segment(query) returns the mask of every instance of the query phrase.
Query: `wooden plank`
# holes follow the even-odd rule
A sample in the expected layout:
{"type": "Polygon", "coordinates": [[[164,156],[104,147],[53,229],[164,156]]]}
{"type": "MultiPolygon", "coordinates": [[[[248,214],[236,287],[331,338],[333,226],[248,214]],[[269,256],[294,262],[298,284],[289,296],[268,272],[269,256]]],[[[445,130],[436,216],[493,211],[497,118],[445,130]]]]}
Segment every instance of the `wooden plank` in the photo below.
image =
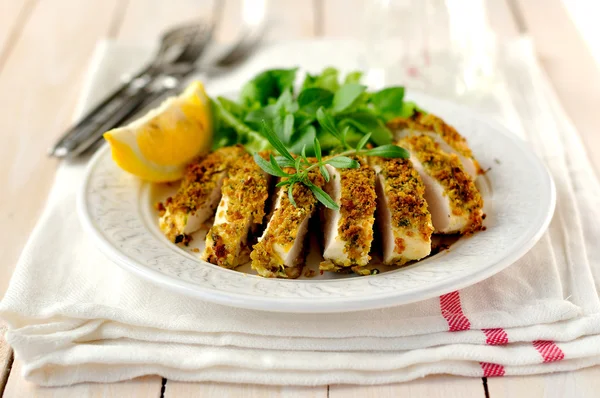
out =
{"type": "MultiPolygon", "coordinates": [[[[322,31],[324,36],[333,37],[353,38],[357,39],[362,37],[364,30],[368,28],[365,26],[364,17],[369,3],[368,0],[321,0],[322,6],[322,31]]],[[[372,2],[370,6],[375,7],[377,2],[372,2]]]]}
{"type": "MultiPolygon", "coordinates": [[[[35,0],[23,0],[19,1],[7,0],[0,0],[0,74],[14,46],[19,37],[23,27],[27,21],[35,4],[35,0]]],[[[0,394],[1,396],[9,375],[12,363],[12,351],[2,337],[0,337],[0,394]]],[[[3,336],[6,330],[6,326],[0,319],[0,336],[3,336]]]]}
{"type": "Polygon", "coordinates": [[[23,26],[29,17],[32,10],[36,3],[36,0],[0,0],[0,72],[8,57],[15,42],[18,37],[23,26]]]}
{"type": "Polygon", "coordinates": [[[211,15],[213,5],[214,1],[182,0],[174,0],[170,1],[156,0],[130,0],[125,11],[122,22],[119,28],[115,33],[115,37],[121,42],[138,44],[139,45],[155,45],[161,33],[177,24],[188,23],[202,18],[211,15]]]}
{"type": "MultiPolygon", "coordinates": [[[[0,3],[0,74],[11,52],[14,47],[14,43],[20,35],[23,26],[29,17],[36,0],[24,1],[1,0],[0,3]]],[[[0,337],[0,396],[8,379],[12,363],[12,351],[2,337],[0,337]]],[[[3,336],[6,330],[6,325],[0,320],[0,336],[3,336]]]]}
{"type": "Polygon", "coordinates": [[[557,398],[566,397],[597,397],[600,390],[600,367],[594,367],[577,371],[551,374],[520,377],[488,378],[488,390],[491,398],[499,398],[518,397],[522,396],[533,397],[557,398]]]}
{"type": "Polygon", "coordinates": [[[240,384],[214,383],[189,383],[168,381],[164,393],[164,398],[175,398],[196,397],[200,398],[207,397],[234,398],[281,398],[286,397],[309,398],[327,398],[327,386],[313,387],[299,387],[277,386],[254,385],[240,384]]]}
{"type": "Polygon", "coordinates": [[[33,225],[37,219],[51,183],[56,161],[48,158],[45,151],[71,122],[73,105],[79,93],[79,82],[86,69],[97,39],[105,34],[117,0],[105,1],[81,2],[77,0],[56,0],[52,2],[41,2],[30,18],[0,76],[0,117],[4,125],[0,133],[4,144],[0,148],[0,169],[10,172],[0,174],[0,182],[5,194],[0,197],[0,205],[3,210],[0,215],[0,234],[5,240],[2,246],[2,259],[4,265],[0,271],[0,292],[4,292],[16,261],[33,225]]]}
{"type": "Polygon", "coordinates": [[[581,136],[597,175],[600,176],[600,135],[597,130],[600,125],[600,114],[597,109],[600,99],[600,70],[593,57],[565,8],[561,0],[514,0],[525,24],[529,35],[533,38],[541,65],[547,74],[559,97],[562,105],[571,119],[581,136]]]}
{"type": "Polygon", "coordinates": [[[403,383],[375,386],[331,385],[329,388],[329,398],[365,398],[369,397],[378,398],[415,397],[424,397],[433,398],[437,397],[444,398],[458,397],[463,398],[484,398],[485,396],[482,380],[478,378],[465,378],[446,376],[431,376],[403,383]]]}
{"type": "Polygon", "coordinates": [[[587,0],[569,0],[562,3],[564,5],[597,64],[600,66],[600,40],[598,40],[597,16],[600,15],[600,2],[591,2],[587,0]]]}
{"type": "MultiPolygon", "coordinates": [[[[1,251],[3,263],[0,269],[0,294],[4,295],[12,270],[32,228],[40,213],[53,177],[56,161],[46,156],[46,150],[71,122],[73,107],[79,94],[80,80],[87,68],[89,60],[98,39],[109,34],[119,5],[118,0],[99,0],[82,2],[78,0],[52,0],[38,3],[15,41],[0,76],[0,118],[4,121],[0,134],[3,144],[0,148],[0,169],[8,172],[0,174],[0,180],[4,193],[0,199],[0,235],[5,239],[1,251]]],[[[141,383],[160,396],[161,378],[147,379],[130,386],[126,383],[110,386],[83,384],[73,391],[71,396],[91,395],[100,396],[112,391],[113,396],[131,396],[120,391],[139,391],[141,383]]],[[[16,359],[6,385],[6,396],[23,396],[42,395],[47,393],[24,381],[20,373],[20,362],[16,359]]],[[[7,365],[5,358],[11,354],[3,339],[0,343],[3,365],[7,365]]],[[[59,396],[67,396],[71,390],[66,389],[59,396]]]]}
{"type": "Polygon", "coordinates": [[[267,19],[269,24],[265,37],[266,40],[276,40],[278,41],[292,39],[309,38],[315,36],[315,15],[312,1],[280,0],[226,0],[223,12],[223,18],[216,37],[221,41],[231,41],[236,39],[240,33],[240,29],[242,25],[244,8],[245,6],[255,10],[264,9],[264,14],[267,19]]]}
{"type": "MultiPolygon", "coordinates": [[[[126,382],[101,384],[95,383],[84,383],[71,386],[59,387],[39,387],[32,383],[26,381],[19,377],[20,383],[9,383],[6,387],[4,394],[5,397],[15,398],[22,397],[51,398],[67,398],[71,397],[76,398],[82,397],[97,398],[105,398],[112,397],[117,398],[126,397],[137,398],[149,398],[161,396],[161,387],[160,383],[157,385],[152,377],[142,377],[126,382]]],[[[21,374],[21,365],[17,360],[11,374],[11,379],[15,376],[21,374]]]]}
{"type": "Polygon", "coordinates": [[[516,20],[511,10],[509,2],[511,0],[485,0],[486,10],[486,14],[490,28],[494,33],[499,41],[504,41],[514,39],[518,37],[522,28],[516,20]]]}

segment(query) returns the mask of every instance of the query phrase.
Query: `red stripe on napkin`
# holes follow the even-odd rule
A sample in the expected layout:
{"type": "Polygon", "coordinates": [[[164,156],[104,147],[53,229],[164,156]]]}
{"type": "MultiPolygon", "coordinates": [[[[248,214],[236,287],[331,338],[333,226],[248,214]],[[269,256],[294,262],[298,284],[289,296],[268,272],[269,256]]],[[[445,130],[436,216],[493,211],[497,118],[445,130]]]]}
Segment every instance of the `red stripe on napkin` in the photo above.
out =
{"type": "Polygon", "coordinates": [[[495,364],[494,363],[480,362],[483,372],[483,377],[497,377],[504,376],[505,374],[505,370],[503,365],[495,364]]]}
{"type": "Polygon", "coordinates": [[[533,342],[534,347],[542,356],[544,362],[550,362],[559,361],[564,359],[564,352],[552,341],[538,340],[533,342]]]}
{"type": "Polygon", "coordinates": [[[491,345],[503,345],[508,343],[508,336],[505,330],[501,328],[495,328],[491,329],[482,329],[486,337],[486,344],[491,345]]]}
{"type": "Polygon", "coordinates": [[[440,306],[442,315],[448,323],[449,332],[469,330],[471,326],[470,322],[463,312],[461,305],[460,296],[458,290],[450,293],[440,296],[440,306]]]}

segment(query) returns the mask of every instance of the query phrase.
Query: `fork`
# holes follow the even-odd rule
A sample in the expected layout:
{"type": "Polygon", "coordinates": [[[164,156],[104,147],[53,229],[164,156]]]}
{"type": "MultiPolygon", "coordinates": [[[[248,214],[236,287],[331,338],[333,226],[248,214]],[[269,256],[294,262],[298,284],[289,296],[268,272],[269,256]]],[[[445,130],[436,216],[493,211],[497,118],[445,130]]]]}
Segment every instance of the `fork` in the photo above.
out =
{"type": "MultiPolygon", "coordinates": [[[[266,31],[266,26],[261,23],[256,24],[248,24],[243,30],[238,39],[230,48],[220,55],[214,60],[199,66],[193,70],[171,68],[170,73],[166,73],[155,80],[152,86],[148,90],[142,103],[125,117],[121,124],[128,124],[152,108],[156,106],[165,98],[180,93],[185,87],[188,82],[186,78],[193,72],[200,72],[205,80],[218,74],[226,73],[247,59],[259,45],[266,31]]],[[[104,141],[100,134],[84,153],[91,153],[98,149],[104,141]]]]}
{"type": "MultiPolygon", "coordinates": [[[[214,60],[206,64],[198,66],[193,72],[200,72],[204,78],[208,78],[225,73],[246,60],[251,55],[261,42],[265,32],[265,27],[261,25],[246,27],[246,28],[232,47],[214,60]]],[[[190,73],[185,74],[174,70],[169,74],[165,74],[161,80],[157,80],[158,84],[145,99],[143,103],[131,114],[127,121],[134,119],[140,114],[161,99],[174,94],[181,92],[187,83],[186,78],[190,73]]]]}
{"type": "Polygon", "coordinates": [[[110,95],[93,109],[80,121],[63,135],[49,152],[50,156],[61,157],[74,157],[89,149],[101,136],[103,132],[115,127],[122,122],[143,103],[150,92],[154,81],[163,74],[175,72],[181,74],[189,73],[193,68],[194,63],[200,56],[211,38],[216,24],[214,19],[209,25],[196,23],[179,26],[167,32],[162,36],[160,47],[153,61],[130,80],[110,95]]]}

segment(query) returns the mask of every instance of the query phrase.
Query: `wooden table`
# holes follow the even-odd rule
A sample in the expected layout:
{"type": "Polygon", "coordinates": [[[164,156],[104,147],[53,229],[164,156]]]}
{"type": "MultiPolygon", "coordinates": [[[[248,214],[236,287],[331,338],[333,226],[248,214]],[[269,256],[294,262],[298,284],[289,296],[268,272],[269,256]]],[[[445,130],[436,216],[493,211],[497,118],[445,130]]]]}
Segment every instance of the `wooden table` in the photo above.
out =
{"type": "MultiPolygon", "coordinates": [[[[168,1],[156,0],[0,0],[0,162],[0,186],[4,187],[0,200],[0,235],[3,241],[0,271],[0,292],[4,292],[18,257],[40,213],[52,181],[57,161],[46,157],[46,149],[70,123],[80,84],[97,41],[105,37],[133,43],[151,42],[165,27],[206,13],[211,5],[211,1],[187,0],[168,1]]],[[[597,396],[600,389],[600,367],[562,374],[482,379],[436,376],[401,384],[378,386],[362,386],[280,387],[207,383],[183,383],[152,376],[115,384],[84,384],[61,388],[39,388],[21,378],[21,363],[13,358],[9,346],[0,337],[0,391],[9,396],[48,396],[65,397],[102,396],[177,397],[181,396],[270,397],[294,396],[305,397],[380,397],[417,396],[506,397],[526,394],[531,397],[597,396]]],[[[485,0],[491,25],[499,38],[512,38],[524,32],[533,37],[541,63],[585,143],[596,170],[600,175],[600,135],[596,132],[600,124],[600,71],[577,28],[560,0],[485,0]]],[[[270,38],[279,40],[325,36],[352,37],[360,17],[361,0],[272,0],[268,11],[276,22],[269,33],[270,38]]],[[[219,32],[219,39],[228,40],[235,31],[241,0],[225,0],[225,20],[219,32]]]]}

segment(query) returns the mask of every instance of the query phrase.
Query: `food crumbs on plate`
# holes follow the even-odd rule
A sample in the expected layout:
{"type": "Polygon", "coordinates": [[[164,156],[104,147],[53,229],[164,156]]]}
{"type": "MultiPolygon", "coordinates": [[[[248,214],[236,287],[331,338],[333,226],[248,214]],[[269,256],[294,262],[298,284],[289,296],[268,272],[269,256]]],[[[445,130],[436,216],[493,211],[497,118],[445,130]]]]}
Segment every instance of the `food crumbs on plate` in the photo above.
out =
{"type": "Polygon", "coordinates": [[[501,164],[501,161],[499,159],[495,158],[494,157],[494,162],[499,165],[501,164]]]}
{"type": "Polygon", "coordinates": [[[175,237],[174,243],[178,244],[181,243],[186,246],[188,246],[192,239],[193,239],[191,235],[184,234],[180,234],[175,237]]]}
{"type": "Polygon", "coordinates": [[[200,251],[198,248],[194,248],[193,247],[192,252],[197,253],[201,252],[200,251]]]}
{"type": "Polygon", "coordinates": [[[166,209],[163,203],[162,202],[158,202],[156,203],[155,204],[155,208],[158,212],[160,217],[162,217],[164,214],[166,210],[166,209]]]}
{"type": "Polygon", "coordinates": [[[310,278],[314,277],[316,274],[316,272],[315,271],[311,269],[307,269],[306,271],[305,269],[304,275],[305,277],[310,278]]]}

